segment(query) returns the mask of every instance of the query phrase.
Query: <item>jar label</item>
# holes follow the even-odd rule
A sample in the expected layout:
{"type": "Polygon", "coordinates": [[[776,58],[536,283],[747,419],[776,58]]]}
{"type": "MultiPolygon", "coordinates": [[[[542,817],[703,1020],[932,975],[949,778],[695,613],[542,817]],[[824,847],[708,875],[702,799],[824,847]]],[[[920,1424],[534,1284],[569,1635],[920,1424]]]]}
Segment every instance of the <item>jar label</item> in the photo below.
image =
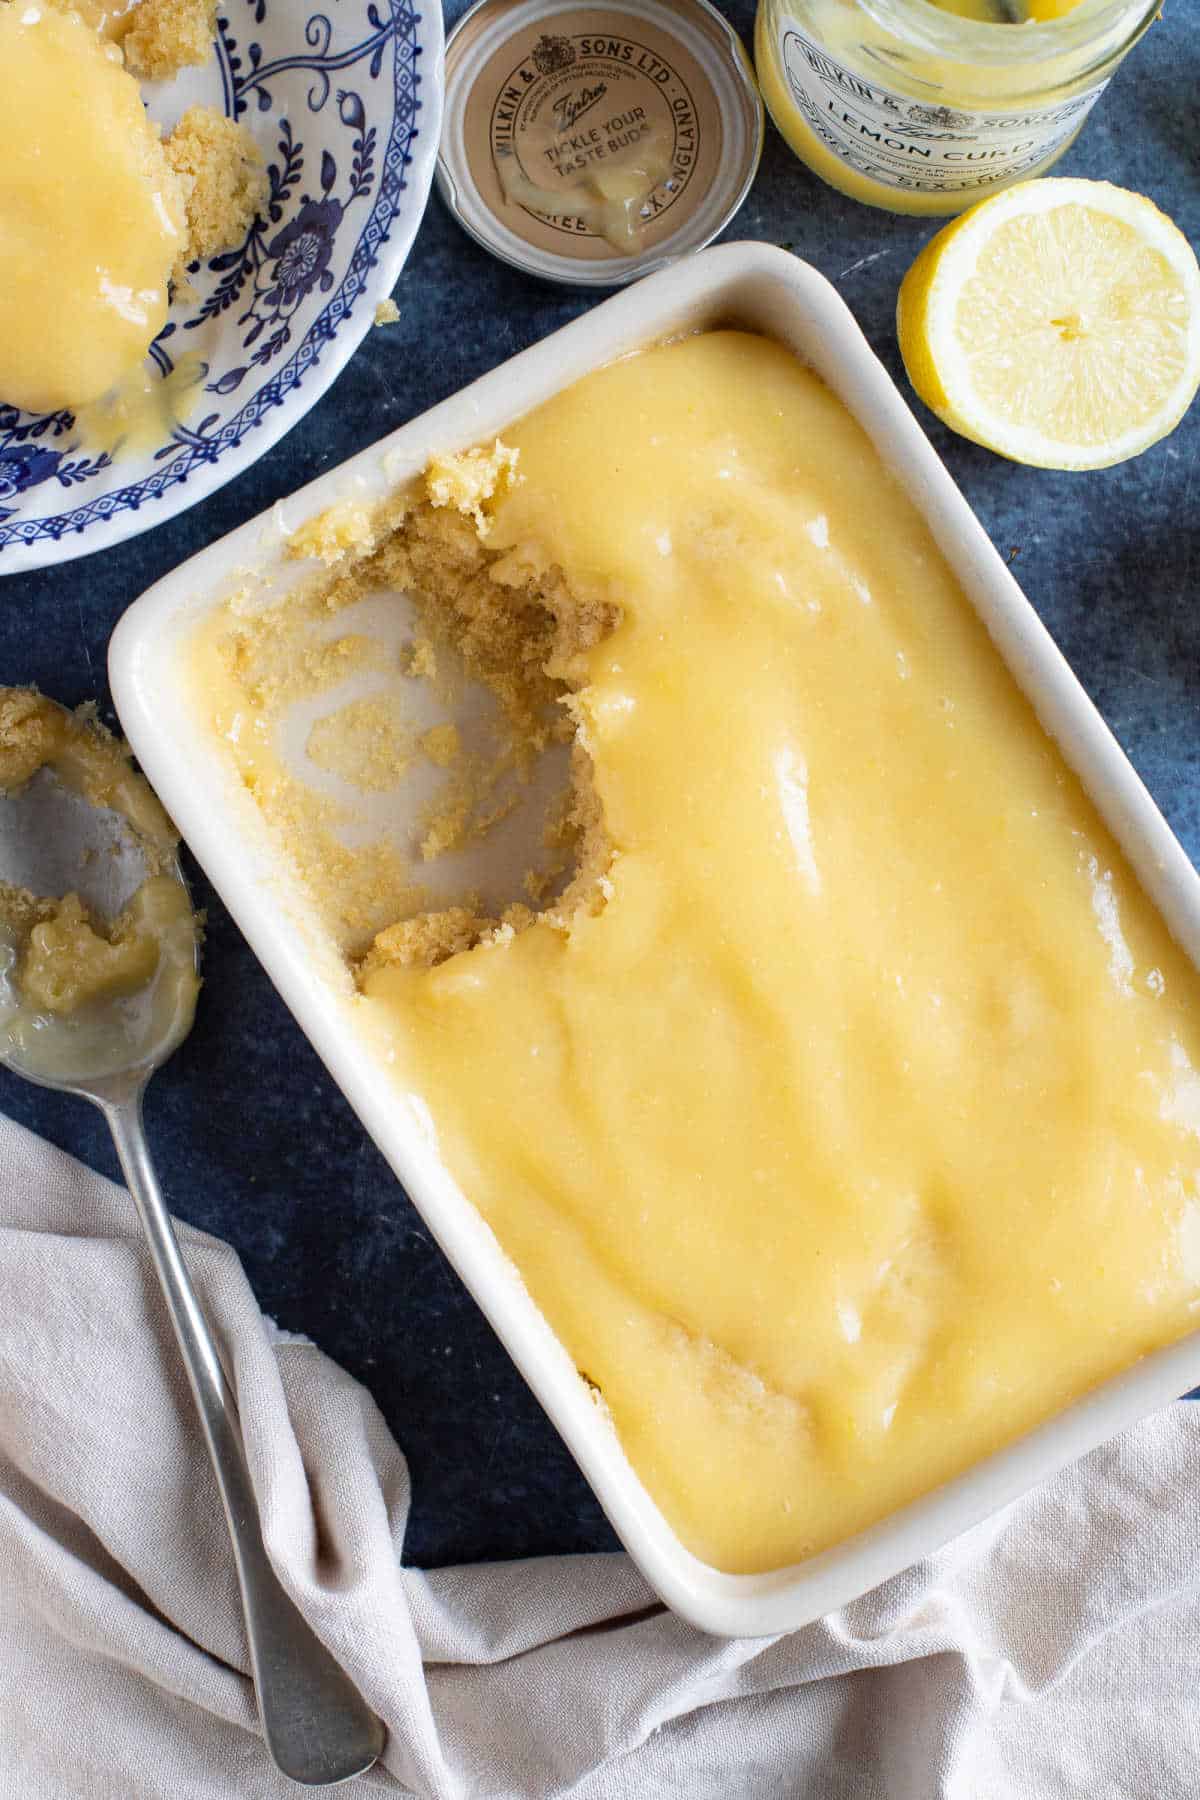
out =
{"type": "Polygon", "coordinates": [[[847,68],[785,19],[779,45],[788,86],[805,123],[824,147],[847,166],[878,183],[898,190],[953,193],[979,191],[1010,181],[1039,167],[1074,134],[1106,84],[1047,107],[992,113],[962,110],[901,95],[847,68]]]}

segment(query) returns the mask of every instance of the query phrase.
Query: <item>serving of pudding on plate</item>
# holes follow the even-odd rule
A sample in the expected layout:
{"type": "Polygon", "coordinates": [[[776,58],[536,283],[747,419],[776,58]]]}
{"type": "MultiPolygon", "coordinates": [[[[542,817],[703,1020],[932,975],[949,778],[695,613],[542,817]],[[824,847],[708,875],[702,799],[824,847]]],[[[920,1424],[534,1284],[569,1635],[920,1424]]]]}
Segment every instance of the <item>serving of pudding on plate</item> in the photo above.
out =
{"type": "Polygon", "coordinates": [[[201,105],[189,109],[164,139],[145,112],[137,74],[160,78],[208,55],[216,12],[208,0],[145,0],[125,10],[65,9],[0,0],[0,63],[5,75],[4,105],[0,110],[0,239],[4,252],[4,281],[0,288],[0,401],[37,413],[74,410],[84,438],[128,435],[157,384],[142,370],[146,353],[165,322],[170,291],[186,289],[188,265],[240,239],[266,197],[267,182],[258,151],[244,127],[201,105]]]}
{"type": "Polygon", "coordinates": [[[248,584],[207,617],[186,648],[193,702],[287,852],[354,984],[358,1028],[492,1231],[613,1425],[632,1465],[685,1546],[720,1571],[779,1569],[847,1539],[982,1460],[1200,1319],[1200,981],[997,652],[915,508],[844,405],[780,344],[742,332],[710,330],[639,352],[578,381],[477,452],[433,461],[423,480],[374,509],[347,502],[295,532],[296,585],[281,597],[248,584]],[[498,895],[477,879],[478,850],[510,829],[538,794],[535,866],[498,895]],[[466,681],[488,690],[485,731],[425,723],[428,690],[452,711],[466,681]],[[418,782],[425,797],[401,833],[381,829],[379,801],[418,782]],[[398,648],[380,623],[412,604],[398,648]],[[544,801],[538,775],[557,758],[563,778],[544,801]]]}

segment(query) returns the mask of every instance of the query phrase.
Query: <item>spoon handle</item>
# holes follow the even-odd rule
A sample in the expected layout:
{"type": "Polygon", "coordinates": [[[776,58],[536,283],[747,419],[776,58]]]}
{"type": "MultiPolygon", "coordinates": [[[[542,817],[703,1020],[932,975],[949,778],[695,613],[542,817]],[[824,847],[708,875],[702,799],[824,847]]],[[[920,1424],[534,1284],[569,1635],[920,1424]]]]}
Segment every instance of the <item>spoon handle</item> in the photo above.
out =
{"type": "Polygon", "coordinates": [[[110,1128],[124,1175],[138,1209],[167,1303],[218,1482],[232,1540],[259,1709],[268,1750],[283,1774],[304,1785],[338,1783],[373,1766],[383,1748],[384,1728],[285,1593],[267,1558],[235,1403],[212,1336],[191,1283],[154,1170],[144,1135],[140,1092],[98,1100],[110,1128]]]}

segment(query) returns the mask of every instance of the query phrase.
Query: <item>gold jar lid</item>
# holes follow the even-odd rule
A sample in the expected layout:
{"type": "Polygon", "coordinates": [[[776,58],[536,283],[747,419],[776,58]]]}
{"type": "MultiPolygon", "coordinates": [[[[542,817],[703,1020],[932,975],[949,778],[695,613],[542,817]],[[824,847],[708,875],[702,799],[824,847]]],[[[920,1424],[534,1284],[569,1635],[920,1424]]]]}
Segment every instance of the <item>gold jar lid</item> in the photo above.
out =
{"type": "Polygon", "coordinates": [[[764,114],[751,66],[737,34],[707,0],[609,0],[597,6],[571,0],[481,0],[460,20],[446,44],[444,118],[437,168],[438,189],[462,226],[494,255],[543,279],[579,286],[617,287],[707,244],[736,214],[756,173],[763,142],[764,114]]]}

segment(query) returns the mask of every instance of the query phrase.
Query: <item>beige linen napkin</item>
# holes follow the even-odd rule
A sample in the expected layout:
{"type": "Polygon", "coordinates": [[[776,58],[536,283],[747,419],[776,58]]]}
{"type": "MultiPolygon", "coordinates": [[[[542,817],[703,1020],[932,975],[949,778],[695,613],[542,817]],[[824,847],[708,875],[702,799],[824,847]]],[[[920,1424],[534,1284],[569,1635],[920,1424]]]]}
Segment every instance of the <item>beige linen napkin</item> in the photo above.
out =
{"type": "MultiPolygon", "coordinates": [[[[209,1316],[229,1353],[269,1549],[289,1592],[389,1726],[384,1765],[357,1783],[360,1794],[470,1800],[711,1800],[1049,1800],[1060,1795],[1168,1800],[1200,1793],[1196,1660],[1200,1645],[1200,1407],[1180,1403],[865,1599],[797,1634],[765,1642],[709,1640],[663,1611],[624,1556],[561,1558],[421,1573],[400,1566],[410,1491],[406,1463],[368,1394],[310,1343],[281,1335],[263,1318],[230,1246],[184,1228],[185,1253],[209,1316]]],[[[230,1555],[215,1487],[130,1203],[122,1191],[0,1118],[0,1795],[3,1800],[269,1800],[302,1792],[273,1771],[259,1736],[230,1555]]]]}

